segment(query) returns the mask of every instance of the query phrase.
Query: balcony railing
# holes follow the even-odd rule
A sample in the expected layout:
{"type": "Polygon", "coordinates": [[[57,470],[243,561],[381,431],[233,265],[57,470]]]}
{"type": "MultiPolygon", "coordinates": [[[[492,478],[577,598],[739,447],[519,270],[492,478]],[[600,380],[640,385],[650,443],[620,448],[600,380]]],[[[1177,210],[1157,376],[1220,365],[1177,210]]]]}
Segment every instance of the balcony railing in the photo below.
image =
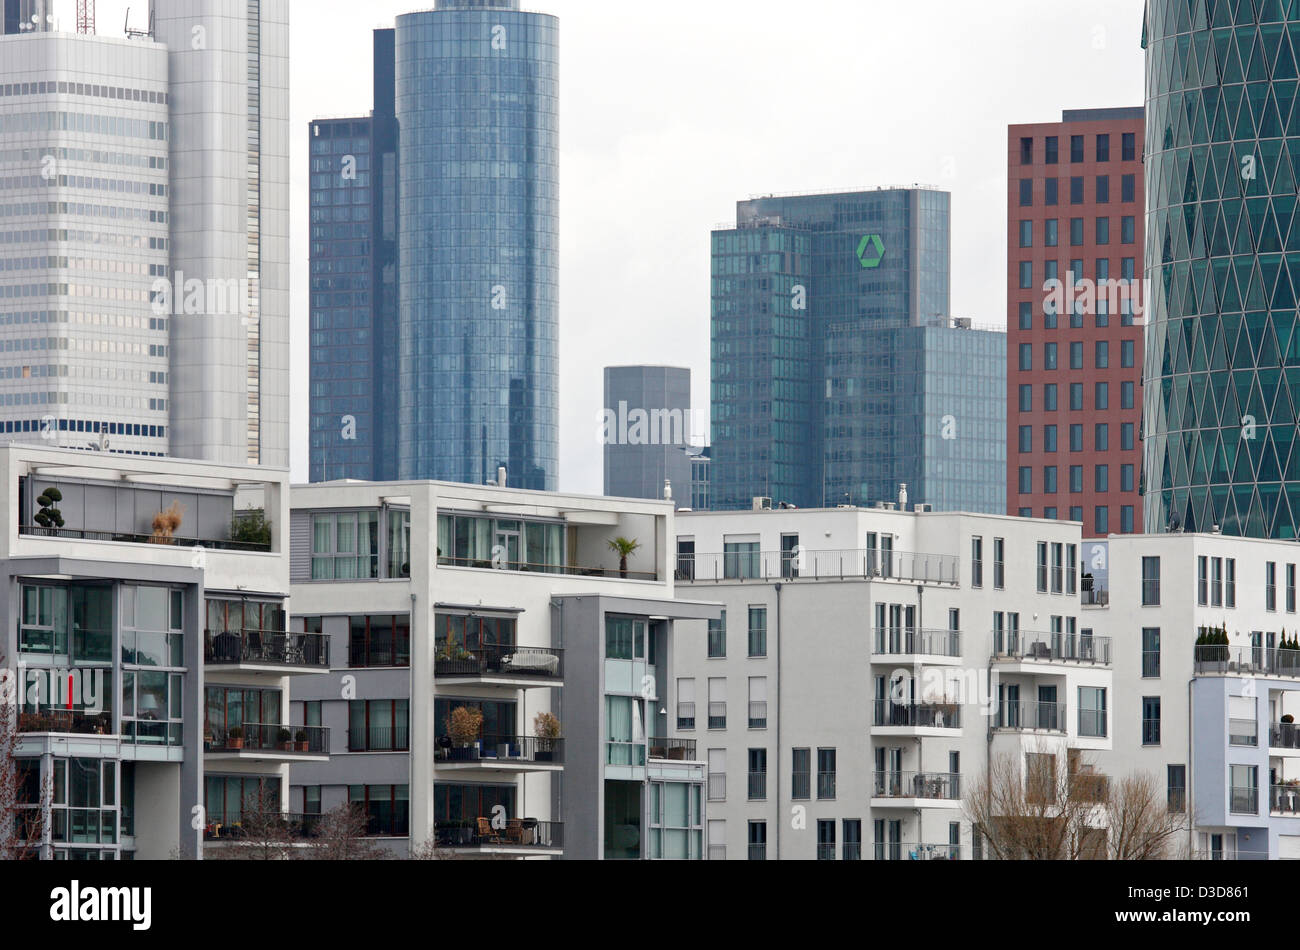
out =
{"type": "Polygon", "coordinates": [[[349,726],[348,735],[348,752],[374,752],[409,751],[409,729],[404,722],[396,726],[386,724],[372,723],[368,726],[363,721],[349,726]]]}
{"type": "Polygon", "coordinates": [[[696,761],[697,747],[697,740],[681,738],[649,738],[649,757],[653,760],[682,761],[696,761]]]}
{"type": "Polygon", "coordinates": [[[1196,674],[1255,675],[1300,677],[1300,650],[1274,648],[1239,647],[1224,645],[1199,645],[1194,647],[1194,665],[1196,674]]]}
{"type": "Polygon", "coordinates": [[[562,764],[564,760],[564,738],[543,738],[535,736],[513,736],[483,735],[473,745],[461,746],[454,743],[450,737],[439,737],[435,759],[440,762],[517,762],[562,764]]]}
{"type": "Polygon", "coordinates": [[[725,773],[709,773],[707,777],[707,796],[709,801],[721,801],[726,799],[726,777],[725,773]]]}
{"type": "Polygon", "coordinates": [[[843,845],[843,860],[850,861],[848,860],[858,861],[862,860],[862,843],[856,841],[852,842],[846,841],[843,845]]]}
{"type": "Polygon", "coordinates": [[[762,844],[750,844],[748,847],[748,860],[753,861],[765,861],[767,858],[766,843],[762,844]]]}
{"type": "Polygon", "coordinates": [[[725,729],[727,724],[727,708],[725,702],[710,702],[708,705],[708,729],[725,729]]]}
{"type": "Polygon", "coordinates": [[[837,780],[837,773],[833,771],[819,772],[817,774],[817,796],[819,800],[832,800],[836,798],[837,780]]]}
{"type": "Polygon", "coordinates": [[[153,535],[121,532],[63,528],[48,528],[32,525],[21,525],[18,534],[25,536],[138,544],[156,544],[189,549],[199,547],[213,550],[269,553],[272,549],[271,544],[217,539],[200,539],[173,537],[155,541],[153,535]]]}
{"type": "Polygon", "coordinates": [[[1005,631],[993,631],[994,652],[997,659],[1007,659],[1052,662],[1071,662],[1106,665],[1111,665],[1111,638],[1064,633],[1020,631],[1016,633],[1005,631]]]}
{"type": "Polygon", "coordinates": [[[318,814],[282,814],[275,820],[251,819],[249,815],[230,816],[233,820],[224,815],[209,815],[208,822],[204,829],[204,840],[209,842],[250,840],[250,835],[264,836],[278,840],[311,840],[317,836],[322,816],[318,814]]]}
{"type": "Polygon", "coordinates": [[[874,860],[883,861],[928,860],[960,860],[960,846],[949,844],[920,844],[900,842],[874,842],[874,860]]]}
{"type": "Polygon", "coordinates": [[[799,800],[808,800],[811,796],[811,773],[807,770],[797,770],[792,772],[792,799],[799,800]]]}
{"type": "Polygon", "coordinates": [[[483,644],[470,648],[441,646],[435,658],[435,677],[502,676],[516,678],[559,679],[563,678],[563,650],[555,647],[534,647],[510,644],[483,644]]]}
{"type": "Polygon", "coordinates": [[[880,798],[913,798],[935,800],[956,800],[961,798],[960,781],[960,773],[936,773],[901,771],[874,772],[874,785],[873,796],[880,798]]]}
{"type": "Polygon", "coordinates": [[[1300,815],[1300,785],[1275,785],[1270,787],[1270,812],[1290,815],[1300,815]]]}
{"type": "Polygon", "coordinates": [[[880,655],[905,655],[909,654],[951,657],[959,658],[962,654],[960,631],[933,629],[909,629],[897,627],[873,629],[874,653],[880,655]]]}
{"type": "Polygon", "coordinates": [[[585,577],[633,579],[647,581],[656,581],[660,579],[657,572],[634,570],[621,571],[617,565],[605,567],[547,564],[505,559],[497,561],[484,559],[441,556],[437,558],[439,566],[561,575],[585,577]]]}
{"type": "Polygon", "coordinates": [[[1300,749],[1300,725],[1293,723],[1280,722],[1271,724],[1269,744],[1275,748],[1300,749]]]}
{"type": "Polygon", "coordinates": [[[523,848],[554,849],[563,847],[563,826],[562,822],[542,821],[530,818],[498,820],[488,817],[440,820],[436,823],[435,836],[438,847],[450,849],[463,848],[523,848]]]}
{"type": "Polygon", "coordinates": [[[329,668],[329,638],[324,634],[253,630],[216,632],[209,630],[206,634],[204,664],[213,665],[262,664],[280,666],[329,668]]]}
{"type": "Polygon", "coordinates": [[[819,842],[817,846],[817,860],[822,861],[831,861],[836,860],[836,845],[833,843],[819,842]]]}
{"type": "Polygon", "coordinates": [[[748,725],[750,729],[759,729],[766,728],[767,724],[767,711],[768,709],[766,701],[755,701],[748,704],[748,725]]]}
{"type": "Polygon", "coordinates": [[[1258,813],[1258,807],[1259,791],[1257,787],[1234,787],[1229,789],[1230,803],[1230,813],[1235,814],[1254,815],[1258,813]]]}
{"type": "Polygon", "coordinates": [[[752,801],[766,800],[767,776],[766,772],[758,772],[752,771],[748,773],[748,799],[752,801]]]}
{"type": "Polygon", "coordinates": [[[1065,703],[1045,703],[1029,701],[1004,701],[999,705],[995,728],[1032,731],[1067,732],[1067,708],[1065,703]]]}
{"type": "Polygon", "coordinates": [[[108,735],[112,733],[112,714],[108,712],[91,713],[75,710],[50,709],[43,712],[23,712],[18,715],[18,732],[29,734],[43,733],[89,735],[108,735]]]}
{"type": "Polygon", "coordinates": [[[896,703],[889,700],[875,700],[874,705],[874,725],[882,727],[890,726],[928,728],[944,728],[957,729],[961,728],[961,706],[956,703],[896,703]]]}
{"type": "Polygon", "coordinates": [[[679,579],[701,582],[716,582],[726,580],[808,580],[858,578],[896,580],[911,583],[960,584],[960,557],[952,555],[864,549],[805,551],[792,560],[789,552],[697,553],[694,557],[693,576],[679,579]]]}
{"type": "Polygon", "coordinates": [[[206,750],[212,752],[258,751],[271,751],[277,754],[329,754],[329,729],[324,727],[282,724],[244,723],[228,730],[211,730],[211,742],[205,741],[206,750]],[[236,728],[242,732],[239,736],[231,736],[236,728]],[[306,737],[301,740],[297,737],[301,734],[306,737]]]}
{"type": "Polygon", "coordinates": [[[710,844],[708,847],[708,860],[713,861],[719,861],[726,860],[726,846],[721,844],[710,844]]]}

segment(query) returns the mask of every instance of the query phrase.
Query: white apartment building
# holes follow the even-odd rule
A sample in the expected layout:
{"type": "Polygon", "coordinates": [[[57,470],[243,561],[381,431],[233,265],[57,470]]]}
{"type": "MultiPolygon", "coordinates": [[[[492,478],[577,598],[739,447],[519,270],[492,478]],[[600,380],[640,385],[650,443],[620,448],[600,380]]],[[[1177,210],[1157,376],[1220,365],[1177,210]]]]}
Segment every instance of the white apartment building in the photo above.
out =
{"type": "Polygon", "coordinates": [[[171,0],[149,6],[153,35],[119,38],[39,30],[0,36],[0,432],[69,448],[97,447],[116,453],[202,459],[223,464],[288,466],[288,0],[171,0]]]}
{"type": "Polygon", "coordinates": [[[328,740],[321,729],[295,736],[286,733],[290,676],[303,670],[328,668],[320,639],[285,634],[288,582],[288,472],[9,444],[0,448],[0,607],[7,619],[0,645],[4,714],[13,716],[25,800],[48,814],[38,843],[42,858],[85,860],[195,858],[240,838],[240,807],[257,795],[283,811],[288,803],[288,762],[323,757],[328,740]],[[271,529],[250,534],[236,528],[248,507],[262,509],[271,529]],[[169,514],[169,526],[154,523],[160,513],[169,514]]]}
{"type": "Polygon", "coordinates": [[[1286,648],[1300,633],[1296,588],[1300,551],[1295,542],[1204,534],[1116,536],[1085,545],[1084,561],[1097,575],[1097,592],[1083,608],[1082,622],[1109,636],[1114,644],[1115,692],[1112,751],[1101,754],[1105,770],[1141,771],[1156,775],[1166,788],[1170,808],[1189,815],[1189,836],[1182,849],[1198,859],[1300,858],[1300,736],[1294,723],[1300,715],[1300,650],[1286,648]],[[1228,643],[1197,644],[1206,629],[1226,631],[1228,643]]]}
{"type": "Polygon", "coordinates": [[[399,856],[429,845],[455,855],[598,859],[704,858],[703,769],[694,741],[670,738],[665,705],[682,641],[704,638],[704,625],[720,608],[674,597],[672,504],[428,482],[338,483],[294,487],[292,523],[293,630],[324,635],[330,643],[330,671],[295,684],[294,721],[329,729],[330,761],[293,767],[293,810],[315,815],[350,801],[367,812],[370,834],[399,856]],[[620,538],[638,542],[623,564],[608,542],[620,538]]]}
{"type": "Polygon", "coordinates": [[[971,859],[983,851],[962,810],[962,791],[997,757],[1010,756],[1017,765],[1083,772],[1093,767],[1092,757],[1110,746],[1111,646],[1082,620],[1079,607],[1079,524],[996,516],[902,511],[892,506],[871,509],[797,510],[679,513],[676,520],[677,591],[692,598],[721,601],[727,610],[703,638],[686,638],[679,648],[669,707],[675,736],[694,738],[708,767],[708,846],[711,859],[971,859]]]}

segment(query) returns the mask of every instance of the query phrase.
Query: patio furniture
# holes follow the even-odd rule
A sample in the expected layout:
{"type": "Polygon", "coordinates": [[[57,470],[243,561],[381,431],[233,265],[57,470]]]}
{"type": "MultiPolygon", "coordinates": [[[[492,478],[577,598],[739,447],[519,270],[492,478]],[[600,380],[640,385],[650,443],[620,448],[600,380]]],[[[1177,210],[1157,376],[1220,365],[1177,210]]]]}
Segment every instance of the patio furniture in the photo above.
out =
{"type": "Polygon", "coordinates": [[[508,670],[532,674],[543,674],[554,675],[558,672],[559,657],[543,650],[521,649],[503,658],[502,666],[508,670]]]}
{"type": "Polygon", "coordinates": [[[480,843],[487,843],[498,844],[502,843],[501,837],[493,828],[490,819],[485,817],[477,817],[477,832],[480,843]]]}

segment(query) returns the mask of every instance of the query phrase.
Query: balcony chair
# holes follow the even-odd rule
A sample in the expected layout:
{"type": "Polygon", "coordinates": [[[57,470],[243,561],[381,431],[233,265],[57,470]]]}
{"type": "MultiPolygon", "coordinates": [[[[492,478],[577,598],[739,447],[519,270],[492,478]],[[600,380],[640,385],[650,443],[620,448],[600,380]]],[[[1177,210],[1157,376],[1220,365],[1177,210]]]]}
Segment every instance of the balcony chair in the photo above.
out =
{"type": "Polygon", "coordinates": [[[490,819],[485,817],[477,817],[477,835],[479,839],[479,843],[485,843],[498,844],[502,843],[502,838],[492,826],[490,819]]]}

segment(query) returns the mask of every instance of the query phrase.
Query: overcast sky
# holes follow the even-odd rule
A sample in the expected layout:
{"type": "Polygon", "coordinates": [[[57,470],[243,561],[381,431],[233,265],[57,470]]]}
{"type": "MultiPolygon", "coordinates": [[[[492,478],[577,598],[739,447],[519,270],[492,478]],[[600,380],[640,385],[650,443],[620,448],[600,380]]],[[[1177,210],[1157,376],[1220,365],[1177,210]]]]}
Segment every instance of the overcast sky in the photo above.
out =
{"type": "MultiPolygon", "coordinates": [[[[1060,110],[1142,104],[1141,0],[796,0],[535,0],[524,7],[559,16],[561,48],[561,490],[600,493],[602,482],[596,420],[602,401],[602,366],[661,362],[692,368],[697,418],[707,420],[709,384],[709,230],[734,218],[735,202],[756,194],[931,183],[953,193],[952,290],[954,313],[986,323],[1005,324],[1006,125],[1060,119],[1060,110]]],[[[367,114],[371,107],[371,28],[392,26],[396,15],[431,5],[407,0],[292,0],[293,475],[303,481],[307,473],[307,126],[313,118],[367,114]]],[[[144,26],[146,0],[98,0],[99,33],[120,36],[127,6],[136,26],[144,26]]],[[[63,0],[56,10],[70,30],[75,2],[63,0]]]]}

